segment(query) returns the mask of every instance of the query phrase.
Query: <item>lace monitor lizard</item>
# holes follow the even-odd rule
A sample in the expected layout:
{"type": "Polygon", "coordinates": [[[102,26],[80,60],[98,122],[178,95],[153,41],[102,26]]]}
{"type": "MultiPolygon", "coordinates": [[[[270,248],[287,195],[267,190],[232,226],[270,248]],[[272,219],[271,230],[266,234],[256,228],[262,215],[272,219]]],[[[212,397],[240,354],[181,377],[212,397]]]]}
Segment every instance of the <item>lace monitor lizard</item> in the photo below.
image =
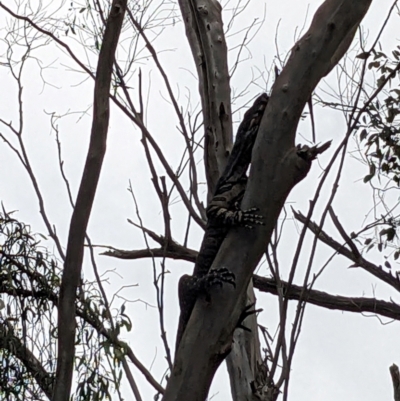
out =
{"type": "Polygon", "coordinates": [[[222,286],[223,282],[235,285],[235,275],[225,268],[220,268],[209,271],[223,241],[231,227],[240,225],[250,228],[255,224],[262,224],[262,217],[256,214],[257,208],[245,210],[240,210],[240,204],[246,188],[247,178],[247,171],[251,161],[252,151],[262,117],[266,108],[269,98],[267,94],[264,93],[257,98],[252,106],[247,110],[239,127],[234,145],[226,167],[216,186],[214,195],[207,209],[207,223],[203,240],[194,268],[193,275],[183,275],[179,282],[179,300],[181,312],[179,321],[176,345],[177,350],[183,334],[198,296],[202,294],[207,294],[209,288],[214,285],[222,286]]]}

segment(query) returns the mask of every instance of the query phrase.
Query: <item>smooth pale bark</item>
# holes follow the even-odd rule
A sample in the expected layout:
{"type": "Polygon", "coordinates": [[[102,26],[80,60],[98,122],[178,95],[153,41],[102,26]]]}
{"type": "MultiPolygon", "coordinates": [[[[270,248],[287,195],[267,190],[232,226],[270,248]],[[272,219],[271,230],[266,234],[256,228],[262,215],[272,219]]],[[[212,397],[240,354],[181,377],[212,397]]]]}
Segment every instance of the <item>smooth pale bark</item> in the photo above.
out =
{"type": "MultiPolygon", "coordinates": [[[[185,0],[179,2],[188,39],[197,70],[205,133],[204,150],[204,159],[208,191],[208,202],[214,192],[217,181],[223,172],[232,147],[232,118],[230,96],[230,80],[227,61],[228,56],[222,20],[222,9],[218,1],[208,0],[185,0]]],[[[256,369],[261,358],[260,347],[256,330],[243,335],[239,332],[235,332],[235,343],[236,347],[235,358],[228,358],[227,362],[230,378],[233,400],[245,401],[243,395],[249,392],[248,381],[254,381],[254,377],[258,375],[256,369]],[[240,373],[246,371],[246,376],[240,373]]],[[[257,323],[256,316],[252,315],[247,320],[247,324],[256,327],[257,323]]],[[[249,293],[249,299],[255,298],[252,289],[249,293]]]]}
{"type": "Polygon", "coordinates": [[[208,190],[208,201],[213,194],[218,179],[225,167],[232,145],[232,120],[230,90],[230,80],[227,59],[227,49],[223,27],[221,12],[221,6],[216,0],[180,0],[179,2],[187,36],[197,70],[199,82],[199,89],[202,105],[203,120],[205,135],[204,150],[205,154],[204,158],[208,190]]]}
{"type": "Polygon", "coordinates": [[[254,269],[261,257],[270,238],[287,196],[296,183],[305,177],[310,167],[309,163],[299,157],[294,146],[296,130],[300,116],[305,104],[321,78],[329,72],[347,49],[356,28],[363,18],[373,0],[326,0],[317,12],[307,33],[297,42],[285,67],[275,83],[268,107],[262,121],[258,137],[253,152],[251,171],[247,190],[242,204],[242,208],[258,207],[265,218],[265,226],[261,226],[249,231],[244,228],[237,228],[229,233],[214,262],[213,267],[228,267],[236,276],[236,289],[226,286],[211,293],[211,302],[199,298],[196,304],[178,350],[174,366],[163,400],[167,401],[178,400],[205,401],[211,382],[216,370],[231,349],[233,333],[244,305],[246,290],[254,269]]]}
{"type": "MultiPolygon", "coordinates": [[[[251,331],[248,331],[243,329],[235,330],[231,353],[227,356],[226,360],[230,381],[232,396],[232,400],[249,401],[258,401],[263,400],[268,391],[267,380],[267,372],[262,358],[260,345],[256,315],[254,314],[245,319],[242,325],[251,331]]],[[[253,305],[254,310],[256,299],[251,281],[247,289],[247,300],[246,305],[253,305]]]]}

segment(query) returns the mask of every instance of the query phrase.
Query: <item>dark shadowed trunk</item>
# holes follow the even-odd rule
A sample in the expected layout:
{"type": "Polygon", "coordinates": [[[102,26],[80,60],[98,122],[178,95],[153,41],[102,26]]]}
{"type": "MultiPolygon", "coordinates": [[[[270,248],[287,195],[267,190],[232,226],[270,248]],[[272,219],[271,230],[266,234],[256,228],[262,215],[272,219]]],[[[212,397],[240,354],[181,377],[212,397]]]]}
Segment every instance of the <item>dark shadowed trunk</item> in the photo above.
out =
{"type": "Polygon", "coordinates": [[[93,118],[90,143],[83,174],[70,224],[66,256],[60,290],[58,313],[58,354],[56,376],[53,397],[53,401],[68,401],[70,396],[75,350],[75,323],[76,294],[81,274],[86,231],[95,195],[105,153],[109,120],[109,94],[114,60],[126,8],[127,0],[114,0],[112,4],[105,29],[96,72],[93,108],[93,118]]]}

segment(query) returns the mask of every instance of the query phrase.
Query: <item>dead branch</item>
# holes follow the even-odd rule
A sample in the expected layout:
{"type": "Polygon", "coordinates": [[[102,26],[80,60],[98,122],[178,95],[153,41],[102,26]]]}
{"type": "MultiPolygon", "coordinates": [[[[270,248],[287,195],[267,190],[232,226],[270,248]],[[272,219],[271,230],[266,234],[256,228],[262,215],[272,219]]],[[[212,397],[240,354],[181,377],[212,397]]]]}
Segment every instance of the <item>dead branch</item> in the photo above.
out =
{"type": "Polygon", "coordinates": [[[183,260],[194,263],[196,259],[198,252],[194,250],[184,247],[174,242],[170,242],[166,248],[153,248],[137,250],[122,250],[114,248],[106,247],[110,249],[100,254],[104,255],[109,256],[121,259],[130,260],[153,257],[164,257],[177,260],[183,260]]]}
{"type": "MultiPolygon", "coordinates": [[[[167,174],[176,187],[181,197],[183,202],[192,218],[200,227],[205,228],[205,221],[197,214],[189,200],[183,187],[173,171],[156,141],[146,127],[139,114],[136,110],[131,100],[119,68],[117,68],[116,73],[120,81],[120,85],[127,97],[130,109],[128,109],[115,95],[109,94],[110,97],[116,105],[120,108],[122,112],[138,126],[155,151],[167,174]]],[[[53,33],[41,27],[29,18],[15,13],[1,2],[0,3],[0,7],[16,19],[24,21],[41,33],[49,37],[56,43],[62,47],[79,66],[84,71],[93,79],[95,79],[95,75],[74,53],[68,45],[61,40],[53,33]]]]}
{"type": "MultiPolygon", "coordinates": [[[[152,57],[163,79],[176,114],[179,120],[180,129],[185,140],[189,156],[189,163],[192,180],[191,193],[193,196],[197,207],[201,216],[205,216],[205,212],[204,207],[201,203],[198,194],[197,170],[193,152],[192,142],[186,127],[183,116],[173,92],[167,75],[159,60],[157,53],[151,42],[147,37],[143,28],[134,16],[132,12],[128,8],[128,15],[130,20],[145,42],[146,46],[152,57]]],[[[142,96],[141,91],[139,91],[141,98],[142,96]]],[[[142,116],[143,110],[140,111],[142,116]]],[[[141,88],[140,84],[139,88],[141,88]]]]}
{"type": "MultiPolygon", "coordinates": [[[[13,70],[18,67],[9,59],[9,63],[11,74],[17,83],[18,89],[18,103],[19,125],[18,129],[14,127],[11,122],[7,122],[0,118],[0,122],[9,128],[12,133],[16,136],[19,145],[19,149],[11,144],[4,134],[0,132],[0,136],[4,141],[17,156],[28,174],[30,179],[39,204],[39,211],[50,236],[53,240],[60,256],[64,261],[65,257],[64,250],[55,228],[51,223],[46,210],[43,195],[26,149],[23,133],[24,129],[24,122],[23,101],[22,103],[23,94],[22,75],[26,61],[29,59],[29,55],[31,50],[29,46],[28,46],[23,56],[21,57],[18,71],[13,70]]],[[[12,44],[5,40],[10,50],[12,45],[12,44]]]]}
{"type": "Polygon", "coordinates": [[[0,349],[5,349],[17,358],[25,367],[34,379],[45,395],[50,399],[52,393],[54,381],[54,376],[46,371],[40,361],[35,356],[18,337],[14,335],[12,327],[6,323],[0,323],[0,349]]]}
{"type": "MultiPolygon", "coordinates": [[[[332,248],[338,253],[346,257],[355,264],[350,267],[360,267],[397,290],[400,291],[400,281],[388,272],[385,271],[380,267],[368,261],[360,254],[356,255],[344,245],[337,242],[324,231],[314,222],[310,221],[307,226],[313,233],[317,235],[319,240],[332,248]]],[[[306,223],[306,217],[299,212],[293,211],[295,218],[304,224],[306,223]]]]}
{"type": "MultiPolygon", "coordinates": [[[[333,295],[313,289],[304,291],[303,301],[309,303],[329,309],[341,310],[358,313],[369,312],[400,321],[400,306],[394,303],[370,298],[345,297],[333,295]]],[[[183,260],[194,263],[196,259],[198,252],[174,242],[167,244],[163,242],[160,248],[145,249],[128,251],[109,247],[110,250],[103,252],[102,255],[131,260],[149,257],[166,257],[178,260],[183,260]],[[167,248],[162,248],[164,243],[167,248]]],[[[253,275],[253,281],[254,287],[261,291],[270,293],[275,295],[279,295],[280,291],[290,300],[299,300],[301,295],[302,287],[292,284],[289,286],[287,282],[281,280],[279,286],[274,279],[262,277],[257,275],[253,275]]],[[[321,230],[321,235],[326,239],[326,234],[321,230]]]]}
{"type": "Polygon", "coordinates": [[[150,257],[164,257],[179,260],[184,260],[195,263],[198,252],[179,244],[170,237],[168,239],[143,226],[141,226],[128,219],[128,222],[139,228],[151,238],[160,245],[160,248],[149,248],[138,250],[122,250],[107,246],[97,246],[107,248],[110,249],[101,254],[104,255],[114,257],[121,259],[136,259],[150,257]]]}
{"type": "Polygon", "coordinates": [[[254,275],[253,280],[254,287],[261,291],[278,295],[281,288],[285,297],[291,300],[298,300],[302,299],[305,302],[328,309],[345,311],[357,313],[372,313],[392,319],[396,320],[400,320],[400,306],[393,302],[389,302],[373,298],[357,297],[346,297],[338,295],[333,295],[313,289],[304,291],[302,286],[298,286],[293,284],[289,286],[287,282],[281,281],[279,287],[274,279],[262,277],[254,275]]]}
{"type": "Polygon", "coordinates": [[[335,214],[331,205],[329,208],[329,213],[333,223],[346,243],[350,248],[352,252],[355,257],[361,257],[361,255],[357,247],[348,235],[339,221],[338,217],[335,214]]]}

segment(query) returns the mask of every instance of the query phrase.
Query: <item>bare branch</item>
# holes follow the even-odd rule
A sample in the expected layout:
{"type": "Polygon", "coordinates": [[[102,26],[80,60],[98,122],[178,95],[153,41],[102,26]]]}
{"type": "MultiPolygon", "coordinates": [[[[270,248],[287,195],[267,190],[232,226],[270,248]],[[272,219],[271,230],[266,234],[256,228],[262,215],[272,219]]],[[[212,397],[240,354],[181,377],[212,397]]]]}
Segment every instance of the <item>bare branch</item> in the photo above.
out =
{"type": "MultiPolygon", "coordinates": [[[[128,101],[131,111],[121,103],[115,95],[110,94],[109,96],[113,101],[123,112],[130,119],[139,127],[155,151],[167,174],[176,187],[193,220],[201,227],[205,228],[205,221],[197,214],[189,200],[183,187],[173,171],[156,141],[146,127],[144,123],[131,102],[128,92],[119,68],[117,68],[116,73],[121,82],[121,86],[127,96],[128,101]]],[[[80,67],[84,71],[92,78],[95,79],[95,74],[82,62],[81,62],[68,45],[51,32],[42,28],[29,18],[24,16],[19,15],[13,12],[2,3],[0,1],[0,7],[7,11],[11,15],[15,18],[26,22],[40,32],[49,37],[56,43],[62,47],[80,67]]]]}
{"type": "MultiPolygon", "coordinates": [[[[180,129],[185,140],[189,156],[190,170],[193,182],[191,186],[191,192],[201,215],[204,215],[204,211],[198,196],[198,192],[197,171],[191,144],[192,143],[185,124],[183,116],[173,92],[167,75],[159,60],[157,53],[144,31],[143,27],[140,24],[135,18],[132,12],[128,9],[129,18],[135,28],[142,37],[146,44],[146,46],[152,57],[163,79],[176,114],[179,120],[180,129]]],[[[140,113],[144,113],[142,109],[140,113]]],[[[142,98],[140,92],[140,99],[142,98]]]]}
{"type": "Polygon", "coordinates": [[[6,349],[18,359],[21,361],[27,370],[32,376],[41,389],[50,400],[54,382],[54,376],[47,372],[39,361],[35,356],[18,337],[14,335],[13,330],[10,326],[3,322],[0,326],[0,349],[6,349]]]}
{"type": "MultiPolygon", "coordinates": [[[[18,89],[18,103],[19,125],[18,129],[15,128],[12,123],[8,123],[1,119],[0,122],[9,128],[16,137],[19,145],[19,149],[12,145],[10,141],[0,132],[0,136],[13,151],[15,152],[28,174],[34,189],[39,205],[39,211],[50,236],[53,240],[57,248],[58,253],[62,259],[65,259],[64,251],[55,229],[51,224],[45,207],[44,199],[30,161],[25,145],[23,137],[24,119],[24,114],[22,97],[23,93],[22,76],[25,64],[31,51],[30,46],[27,46],[25,53],[21,58],[20,65],[18,72],[15,72],[10,59],[9,62],[11,73],[17,83],[18,89]]],[[[9,48],[13,45],[7,42],[9,47],[9,48]]]]}
{"type": "Polygon", "coordinates": [[[350,248],[352,252],[355,257],[361,257],[361,255],[358,249],[354,243],[348,235],[339,221],[338,217],[335,214],[331,205],[329,208],[329,213],[332,220],[335,226],[338,230],[342,237],[350,248]]]}
{"type": "MultiPolygon", "coordinates": [[[[335,250],[335,251],[352,261],[355,263],[350,267],[360,267],[367,271],[371,274],[390,285],[398,291],[400,291],[400,281],[395,277],[378,266],[368,261],[363,257],[359,254],[358,256],[341,244],[336,241],[331,237],[324,232],[316,223],[310,221],[308,224],[308,228],[315,234],[316,234],[321,241],[329,246],[335,250]]],[[[299,212],[293,211],[294,215],[296,219],[304,224],[306,223],[306,217],[299,212]]]]}
{"type": "Polygon", "coordinates": [[[253,278],[254,287],[261,291],[273,294],[278,296],[281,287],[285,297],[291,300],[299,300],[328,309],[345,311],[357,313],[371,313],[386,317],[395,320],[400,320],[400,305],[393,302],[389,302],[373,298],[357,297],[346,297],[337,295],[333,295],[313,289],[304,291],[302,286],[298,286],[293,284],[289,286],[287,282],[281,280],[281,286],[278,286],[275,280],[271,278],[267,278],[254,275],[253,278]]]}
{"type": "Polygon", "coordinates": [[[171,239],[167,243],[165,240],[160,248],[149,248],[137,250],[122,250],[107,246],[100,246],[110,249],[100,254],[121,259],[127,259],[131,260],[144,258],[155,257],[164,257],[173,259],[178,260],[183,260],[194,263],[196,259],[198,252],[192,249],[183,246],[179,244],[171,239]]]}

